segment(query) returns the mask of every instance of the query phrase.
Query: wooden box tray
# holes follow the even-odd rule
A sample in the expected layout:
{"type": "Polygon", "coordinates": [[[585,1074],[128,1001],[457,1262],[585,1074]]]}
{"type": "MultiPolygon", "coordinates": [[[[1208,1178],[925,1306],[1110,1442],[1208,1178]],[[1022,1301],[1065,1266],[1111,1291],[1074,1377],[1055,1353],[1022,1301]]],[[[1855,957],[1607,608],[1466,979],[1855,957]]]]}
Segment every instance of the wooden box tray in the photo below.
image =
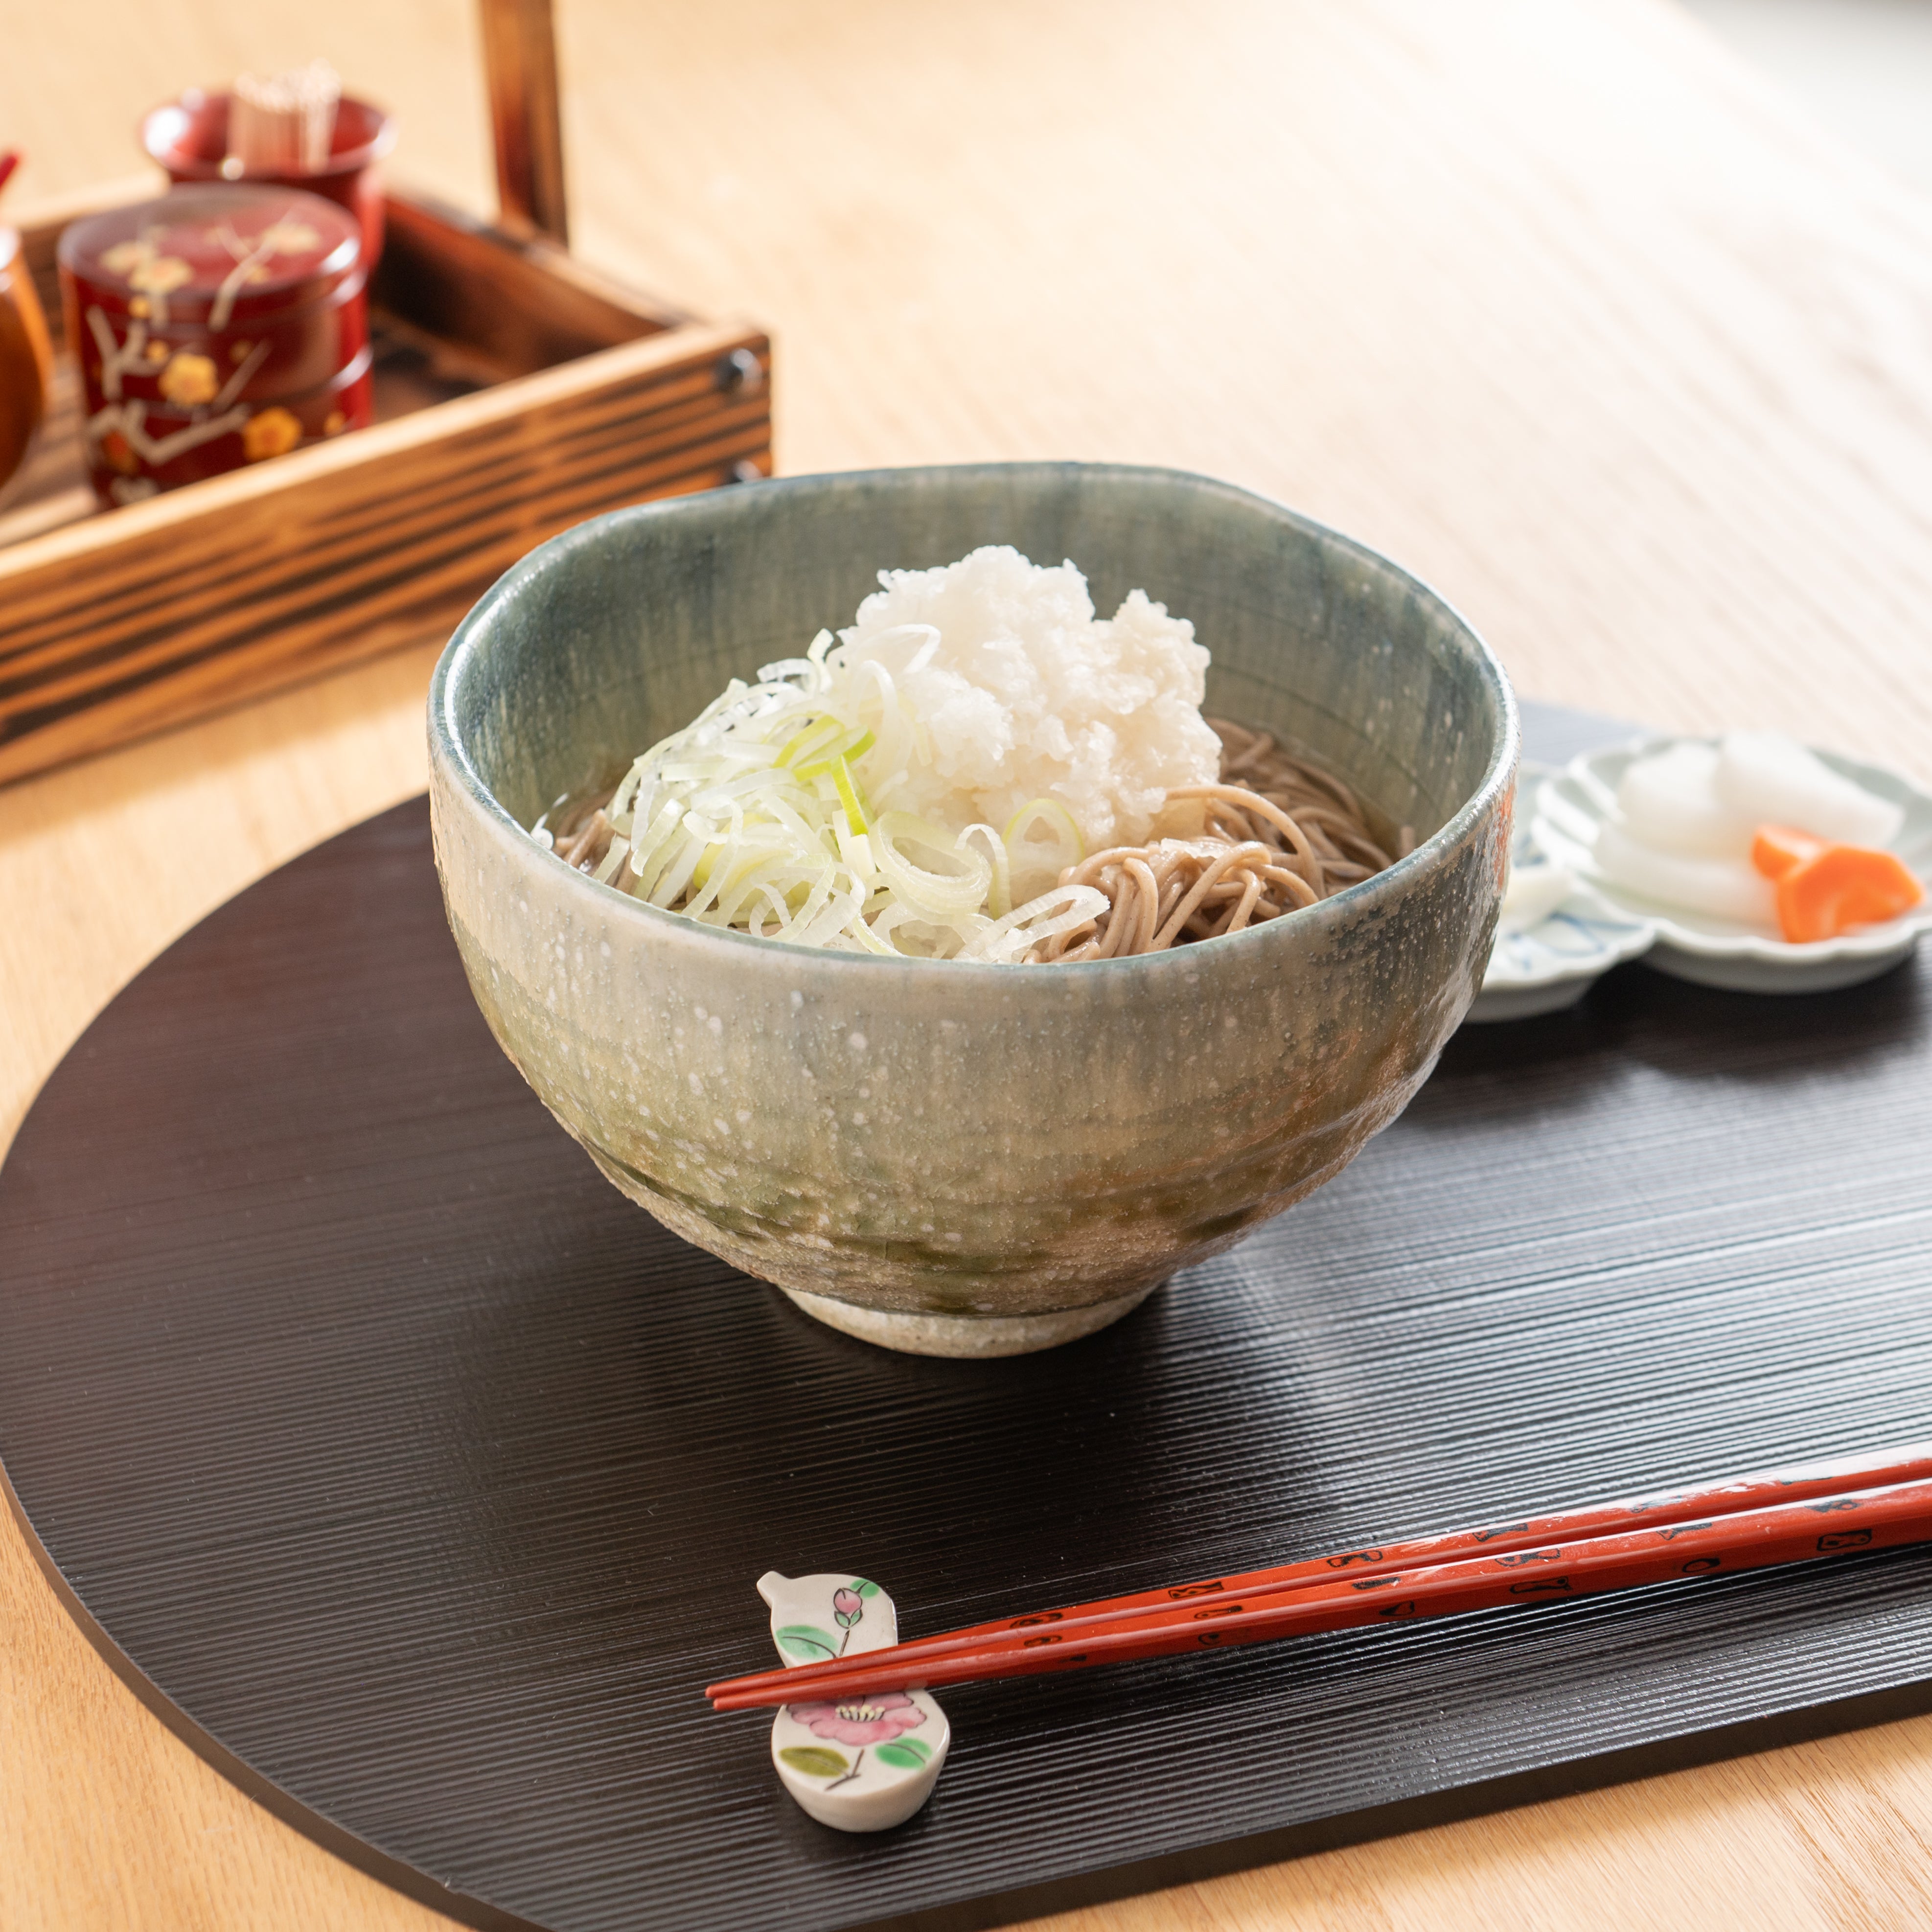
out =
{"type": "MultiPolygon", "coordinates": [[[[470,1000],[446,927],[418,800],[311,852],[214,914],[126,989],[50,1078],[0,1174],[0,1458],[50,1577],[108,1657],[164,1718],[280,1815],[391,1881],[480,1925],[584,1932],[976,1926],[1924,1707],[1932,1676],[1932,1547],[945,1694],[956,1743],[928,1807],[892,1834],[853,1839],[810,1822],[776,1784],[766,1715],[714,1716],[699,1687],[770,1660],[757,1575],[853,1566],[894,1592],[908,1634],[1158,1582],[1924,1435],[1932,1344],[1932,970],[1917,963],[1852,992],[1778,1000],[1720,994],[1624,967],[1567,1015],[1462,1032],[1406,1114],[1327,1188],[1101,1334],[1048,1354],[986,1364],[895,1356],[832,1332],[662,1229],[604,1183],[504,1060],[470,1000]]],[[[1562,719],[1529,706],[1529,752],[1560,758],[1562,719]]]]}
{"type": "MultiPolygon", "coordinates": [[[[695,320],[607,281],[545,239],[518,239],[418,198],[389,196],[388,243],[370,289],[378,422],[374,428],[117,511],[96,512],[80,458],[78,371],[61,344],[54,408],[34,455],[0,510],[0,784],[450,626],[495,578],[535,544],[583,518],[631,502],[741,481],[770,470],[770,345],[755,328],[695,320]]],[[[104,202],[23,229],[23,251],[57,334],[62,324],[54,253],[64,221],[104,202]]]]}

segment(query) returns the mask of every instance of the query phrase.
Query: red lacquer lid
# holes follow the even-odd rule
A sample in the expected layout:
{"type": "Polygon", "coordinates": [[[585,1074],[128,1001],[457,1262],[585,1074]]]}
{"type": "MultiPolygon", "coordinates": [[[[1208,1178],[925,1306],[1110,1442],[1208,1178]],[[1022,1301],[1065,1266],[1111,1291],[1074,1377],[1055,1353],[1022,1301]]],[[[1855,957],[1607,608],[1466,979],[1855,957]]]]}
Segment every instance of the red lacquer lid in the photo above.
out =
{"type": "Polygon", "coordinates": [[[197,323],[218,337],[232,325],[268,318],[325,298],[360,268],[361,240],[358,223],[339,206],[295,189],[224,184],[182,188],[153,201],[116,209],[69,226],[60,237],[58,262],[80,286],[82,298],[117,319],[130,316],[160,326],[197,323]]]}

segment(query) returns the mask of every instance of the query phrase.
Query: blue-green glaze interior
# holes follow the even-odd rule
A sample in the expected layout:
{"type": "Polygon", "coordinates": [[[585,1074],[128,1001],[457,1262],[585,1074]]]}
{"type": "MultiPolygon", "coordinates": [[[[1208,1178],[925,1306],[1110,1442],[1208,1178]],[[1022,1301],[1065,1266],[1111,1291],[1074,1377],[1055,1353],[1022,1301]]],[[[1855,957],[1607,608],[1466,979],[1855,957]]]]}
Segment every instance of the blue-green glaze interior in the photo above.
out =
{"type": "Polygon", "coordinates": [[[1193,622],[1213,656],[1208,710],[1282,731],[1361,788],[1393,821],[1433,832],[1474,794],[1493,759],[1507,700],[1492,662],[1472,650],[1469,628],[1432,593],[1377,554],[1230,487],[1161,471],[1056,464],[881,472],[796,479],[616,513],[565,535],[516,568],[514,600],[470,635],[461,679],[451,687],[455,727],[483,783],[512,815],[526,825],[566,787],[614,776],[643,748],[689,721],[732,677],[800,650],[818,628],[847,626],[883,569],[941,566],[982,543],[1010,543],[1041,564],[1071,560],[1084,572],[1102,615],[1138,587],[1193,622]],[[1175,514],[1178,490],[1194,514],[1175,514]]]}

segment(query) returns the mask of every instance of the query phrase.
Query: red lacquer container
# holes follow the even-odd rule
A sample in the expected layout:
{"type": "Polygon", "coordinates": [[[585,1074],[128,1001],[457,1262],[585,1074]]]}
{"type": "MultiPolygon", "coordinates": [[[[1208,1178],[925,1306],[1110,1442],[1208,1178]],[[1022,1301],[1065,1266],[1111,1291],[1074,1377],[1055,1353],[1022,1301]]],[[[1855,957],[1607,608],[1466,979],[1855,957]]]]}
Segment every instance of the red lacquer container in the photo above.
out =
{"type": "Polygon", "coordinates": [[[392,116],[371,104],[344,95],[338,104],[328,160],[322,169],[273,173],[235,172],[226,157],[230,97],[226,92],[191,89],[147,115],[140,130],[143,146],[176,184],[183,185],[229,181],[296,187],[334,201],[354,214],[362,229],[364,270],[372,269],[381,253],[384,229],[383,199],[378,164],[394,145],[395,130],[392,116]]]}
{"type": "Polygon", "coordinates": [[[119,504],[247,465],[367,424],[372,419],[370,368],[361,230],[338,205],[298,190],[236,184],[192,188],[70,225],[62,235],[58,256],[68,337],[80,358],[86,403],[83,430],[89,473],[103,503],[119,504]]]}

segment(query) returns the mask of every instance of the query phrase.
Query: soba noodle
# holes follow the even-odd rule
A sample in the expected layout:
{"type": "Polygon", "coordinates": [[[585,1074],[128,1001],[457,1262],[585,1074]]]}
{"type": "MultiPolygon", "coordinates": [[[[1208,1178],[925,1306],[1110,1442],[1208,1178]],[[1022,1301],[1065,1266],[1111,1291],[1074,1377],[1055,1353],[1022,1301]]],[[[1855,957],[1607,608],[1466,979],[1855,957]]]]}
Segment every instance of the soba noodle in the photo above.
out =
{"type": "MultiPolygon", "coordinates": [[[[1223,720],[1208,720],[1222,744],[1220,782],[1170,788],[1155,829],[1167,832],[1144,844],[1100,850],[1063,869],[1058,886],[1090,887],[1106,900],[1104,908],[1045,938],[1022,956],[1022,963],[1068,963],[1138,955],[1234,932],[1314,904],[1384,869],[1413,845],[1412,828],[1401,827],[1394,855],[1377,841],[1357,796],[1340,779],[1289,754],[1269,734],[1223,720]]],[[[557,857],[593,878],[625,890],[626,845],[606,814],[616,787],[562,802],[548,831],[557,857]]],[[[668,909],[677,910],[692,888],[668,909]]]]}

